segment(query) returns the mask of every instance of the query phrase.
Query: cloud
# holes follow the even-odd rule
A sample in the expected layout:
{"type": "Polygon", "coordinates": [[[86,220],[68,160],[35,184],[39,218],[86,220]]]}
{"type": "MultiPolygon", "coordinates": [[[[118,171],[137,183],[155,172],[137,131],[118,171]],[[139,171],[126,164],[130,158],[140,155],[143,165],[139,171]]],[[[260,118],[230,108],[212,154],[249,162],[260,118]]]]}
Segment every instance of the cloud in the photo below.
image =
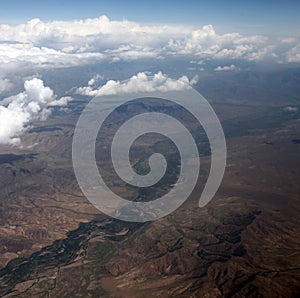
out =
{"type": "Polygon", "coordinates": [[[104,79],[103,75],[99,74],[97,74],[91,78],[88,82],[88,86],[92,86],[96,84],[99,80],[103,80],[104,79]]]}
{"type": "Polygon", "coordinates": [[[284,111],[288,112],[292,112],[293,113],[298,112],[299,108],[298,110],[298,107],[292,106],[288,106],[284,108],[284,111]]]}
{"type": "Polygon", "coordinates": [[[142,45],[147,45],[158,44],[163,42],[171,36],[176,38],[188,33],[191,29],[191,26],[173,25],[144,25],[126,20],[120,21],[111,21],[107,16],[103,15],[98,18],[89,18],[84,20],[62,21],[58,21],[44,22],[39,19],[34,19],[29,21],[25,24],[21,24],[16,26],[0,25],[0,31],[2,40],[9,40],[21,43],[30,43],[38,47],[50,45],[55,49],[64,49],[68,51],[75,51],[79,52],[86,51],[92,51],[96,49],[106,49],[113,45],[122,45],[125,41],[129,44],[142,45]]]}
{"type": "Polygon", "coordinates": [[[68,105],[68,104],[72,99],[72,97],[68,96],[64,97],[59,98],[61,99],[56,99],[52,101],[49,102],[47,106],[58,106],[62,107],[68,105]]]}
{"type": "Polygon", "coordinates": [[[219,66],[214,69],[214,70],[218,72],[225,71],[230,71],[239,70],[239,68],[232,64],[228,66],[219,66]]]}
{"type": "Polygon", "coordinates": [[[5,78],[1,78],[0,76],[0,94],[4,92],[6,92],[11,90],[13,86],[12,82],[9,79],[5,78]]]}
{"type": "Polygon", "coordinates": [[[298,40],[294,37],[286,37],[288,38],[283,38],[279,40],[280,42],[285,43],[293,43],[297,41],[298,40]]]}
{"type": "Polygon", "coordinates": [[[293,62],[295,63],[300,62],[300,44],[296,46],[291,49],[285,53],[285,56],[283,62],[293,62]]]}
{"type": "Polygon", "coordinates": [[[244,36],[238,33],[217,34],[213,26],[211,24],[190,32],[185,38],[176,40],[171,39],[166,47],[166,49],[169,53],[174,55],[191,56],[197,57],[203,59],[228,59],[261,60],[269,56],[273,57],[273,50],[276,48],[272,45],[269,45],[269,39],[266,37],[257,35],[251,36],[244,36]]]}
{"type": "Polygon", "coordinates": [[[94,90],[91,86],[79,87],[75,93],[88,96],[96,96],[113,95],[130,93],[147,92],[159,91],[163,92],[170,91],[183,90],[189,88],[189,84],[195,84],[199,78],[196,76],[190,80],[185,75],[176,80],[170,78],[161,72],[154,74],[154,76],[150,76],[145,72],[141,72],[136,75],[132,76],[128,81],[124,82],[110,80],[105,84],[94,90]]]}
{"type": "Polygon", "coordinates": [[[111,20],[104,15],[97,18],[90,18],[82,20],[64,21],[54,21],[44,22],[39,19],[33,19],[26,23],[13,26],[4,24],[0,25],[0,63],[5,72],[15,72],[20,69],[60,68],[90,64],[106,61],[130,61],[138,59],[159,59],[182,56],[201,61],[214,59],[219,60],[237,60],[260,61],[265,59],[274,61],[299,62],[297,40],[293,38],[272,39],[258,35],[246,36],[235,32],[223,34],[219,34],[212,25],[207,25],[200,28],[184,25],[161,24],[157,25],[145,25],[126,20],[120,21],[111,20]]]}
{"type": "Polygon", "coordinates": [[[66,104],[72,99],[69,97],[65,97],[58,99],[51,88],[45,87],[42,80],[35,78],[24,82],[24,91],[14,96],[7,98],[0,102],[0,144],[7,144],[16,145],[20,143],[20,135],[26,131],[28,125],[34,120],[45,120],[51,113],[51,109],[48,107],[56,105],[61,106],[68,105],[66,104]]]}
{"type": "Polygon", "coordinates": [[[0,63],[3,69],[9,71],[9,70],[16,71],[16,69],[29,69],[33,67],[38,68],[58,68],[76,66],[82,65],[98,61],[102,61],[104,59],[104,55],[100,53],[77,53],[73,54],[65,53],[61,51],[44,47],[39,48],[31,45],[32,44],[14,44],[2,43],[0,46],[0,63]]]}
{"type": "Polygon", "coordinates": [[[139,59],[156,58],[162,58],[160,49],[154,49],[150,47],[130,44],[131,45],[123,45],[116,49],[112,50],[106,50],[105,53],[114,61],[125,60],[127,61],[139,59]]]}

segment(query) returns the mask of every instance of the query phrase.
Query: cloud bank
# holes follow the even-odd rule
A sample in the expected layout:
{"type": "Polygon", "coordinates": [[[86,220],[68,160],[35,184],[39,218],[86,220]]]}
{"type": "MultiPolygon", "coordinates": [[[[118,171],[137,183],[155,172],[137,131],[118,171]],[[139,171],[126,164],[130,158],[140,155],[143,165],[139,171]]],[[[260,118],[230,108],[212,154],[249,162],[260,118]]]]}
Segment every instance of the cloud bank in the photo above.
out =
{"type": "Polygon", "coordinates": [[[185,75],[176,80],[170,78],[161,72],[159,72],[151,76],[145,72],[141,72],[136,75],[132,76],[128,81],[122,82],[113,80],[109,80],[106,84],[95,89],[90,85],[83,87],[79,87],[76,91],[77,94],[96,97],[95,96],[115,95],[132,93],[160,91],[163,92],[180,90],[184,90],[189,88],[189,84],[195,84],[197,81],[197,76],[190,80],[185,75]]]}
{"type": "Polygon", "coordinates": [[[124,60],[128,61],[137,59],[152,58],[161,59],[169,57],[190,57],[199,61],[214,59],[218,60],[222,59],[256,61],[271,60],[277,62],[300,62],[299,55],[300,42],[295,38],[273,39],[259,35],[251,36],[246,36],[236,33],[218,34],[212,25],[208,25],[198,28],[185,25],[145,25],[125,20],[121,21],[113,21],[104,15],[98,18],[69,21],[56,21],[44,22],[38,19],[31,20],[24,24],[13,26],[4,24],[0,25],[0,63],[6,71],[30,68],[57,68],[84,65],[105,60],[112,61],[124,60]]]}
{"type": "Polygon", "coordinates": [[[63,97],[58,99],[51,88],[45,87],[42,80],[35,78],[24,82],[24,91],[14,96],[7,98],[0,102],[0,144],[18,145],[20,142],[20,135],[25,132],[32,120],[45,120],[51,113],[51,109],[48,107],[55,106],[66,106],[71,99],[70,97],[63,97]]]}
{"type": "MultiPolygon", "coordinates": [[[[25,80],[24,91],[16,95],[0,101],[0,144],[18,144],[21,135],[32,121],[46,119],[51,112],[51,106],[66,106],[71,98],[66,97],[58,98],[49,87],[44,86],[43,81],[36,79],[27,79],[45,70],[72,67],[77,67],[105,62],[130,61],[142,59],[164,59],[183,58],[196,65],[211,65],[216,72],[237,71],[249,62],[254,63],[264,61],[275,63],[300,63],[300,41],[297,37],[273,38],[258,35],[246,36],[235,32],[223,34],[218,33],[211,24],[198,28],[190,26],[165,24],[155,25],[146,25],[126,20],[120,21],[114,21],[105,16],[100,17],[82,20],[44,22],[39,19],[33,19],[24,24],[14,25],[0,24],[0,96],[5,97],[13,90],[14,84],[25,80]]],[[[91,78],[87,85],[77,89],[76,93],[89,96],[97,96],[130,92],[178,90],[186,87],[186,83],[193,84],[198,78],[189,80],[185,75],[174,81],[161,72],[156,73],[153,77],[143,71],[133,76],[125,83],[119,81],[111,80],[98,88],[98,84],[104,78],[100,75],[91,78]]]]}

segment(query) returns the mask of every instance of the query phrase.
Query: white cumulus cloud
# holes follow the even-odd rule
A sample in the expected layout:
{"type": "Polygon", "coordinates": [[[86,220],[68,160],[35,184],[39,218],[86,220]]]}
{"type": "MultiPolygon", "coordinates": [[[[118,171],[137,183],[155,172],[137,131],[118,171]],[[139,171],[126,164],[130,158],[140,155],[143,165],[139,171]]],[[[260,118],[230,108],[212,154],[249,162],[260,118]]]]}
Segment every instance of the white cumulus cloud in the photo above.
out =
{"type": "Polygon", "coordinates": [[[260,61],[264,59],[275,59],[279,56],[286,56],[285,62],[299,62],[297,47],[293,49],[296,38],[272,39],[257,35],[246,36],[235,32],[223,34],[217,33],[212,25],[207,25],[200,28],[184,25],[161,24],[157,25],[146,25],[126,20],[120,21],[111,20],[105,16],[80,20],[43,22],[39,19],[33,19],[26,23],[13,26],[4,24],[0,25],[0,65],[8,71],[12,70],[36,67],[44,68],[65,67],[89,64],[106,60],[115,61],[124,60],[128,61],[147,58],[158,59],[176,56],[187,56],[197,60],[214,59],[243,59],[253,61],[260,61]],[[280,50],[282,46],[284,50],[280,50]]]}
{"type": "Polygon", "coordinates": [[[231,71],[238,70],[239,68],[233,64],[226,66],[219,66],[214,69],[214,70],[218,72],[225,71],[231,71]]]}
{"type": "Polygon", "coordinates": [[[62,106],[66,105],[72,99],[69,97],[57,98],[52,89],[45,87],[43,81],[34,77],[33,79],[25,81],[24,86],[24,91],[14,96],[7,98],[0,102],[0,144],[9,144],[16,145],[20,143],[20,135],[25,132],[28,125],[34,120],[45,120],[51,113],[49,106],[53,106],[55,105],[62,106]]]}
{"type": "Polygon", "coordinates": [[[9,90],[10,84],[2,78],[21,72],[32,75],[38,73],[42,69],[73,67],[101,63],[105,61],[113,62],[122,61],[131,61],[141,59],[166,59],[176,57],[185,57],[194,61],[204,62],[214,60],[221,61],[228,60],[232,63],[237,64],[242,60],[257,62],[264,61],[287,63],[296,63],[300,62],[298,39],[293,37],[279,38],[270,38],[258,35],[245,35],[235,32],[223,34],[218,33],[212,25],[197,27],[185,25],[163,24],[154,24],[148,25],[126,20],[119,21],[111,20],[106,16],[80,20],[58,21],[43,21],[39,19],[33,19],[23,24],[15,25],[0,24],[0,92],[9,90]]]}
{"type": "Polygon", "coordinates": [[[176,80],[170,78],[166,75],[161,72],[159,72],[151,76],[145,72],[141,72],[136,75],[132,76],[128,81],[122,82],[113,80],[109,80],[106,84],[95,89],[91,86],[79,87],[75,93],[88,96],[96,96],[113,95],[130,93],[147,92],[159,91],[163,92],[170,91],[183,90],[189,88],[189,84],[195,84],[199,77],[195,77],[190,80],[187,76],[183,76],[176,80]]]}
{"type": "Polygon", "coordinates": [[[103,80],[104,79],[103,75],[99,74],[97,74],[91,78],[88,82],[88,86],[92,86],[98,82],[99,80],[103,80]]]}

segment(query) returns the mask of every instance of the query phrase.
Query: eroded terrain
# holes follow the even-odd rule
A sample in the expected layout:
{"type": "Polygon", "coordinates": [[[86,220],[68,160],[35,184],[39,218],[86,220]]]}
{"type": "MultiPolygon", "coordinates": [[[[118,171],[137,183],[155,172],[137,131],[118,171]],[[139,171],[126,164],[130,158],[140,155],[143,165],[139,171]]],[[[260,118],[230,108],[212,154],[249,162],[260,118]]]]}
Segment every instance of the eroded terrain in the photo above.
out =
{"type": "Polygon", "coordinates": [[[125,223],[109,219],[94,208],[81,194],[73,173],[71,161],[71,143],[75,117],[53,118],[43,126],[36,125],[35,129],[23,137],[23,149],[2,148],[0,161],[1,181],[1,248],[0,295],[6,297],[206,297],[296,297],[300,290],[300,237],[299,226],[300,192],[298,183],[300,175],[299,143],[294,141],[299,139],[300,123],[298,113],[286,113],[283,106],[267,109],[261,107],[224,104],[215,108],[220,115],[227,138],[228,158],[225,176],[217,196],[204,208],[197,208],[197,201],[206,178],[210,160],[208,155],[200,157],[202,170],[198,185],[189,200],[173,214],[154,222],[141,225],[125,223]]]}

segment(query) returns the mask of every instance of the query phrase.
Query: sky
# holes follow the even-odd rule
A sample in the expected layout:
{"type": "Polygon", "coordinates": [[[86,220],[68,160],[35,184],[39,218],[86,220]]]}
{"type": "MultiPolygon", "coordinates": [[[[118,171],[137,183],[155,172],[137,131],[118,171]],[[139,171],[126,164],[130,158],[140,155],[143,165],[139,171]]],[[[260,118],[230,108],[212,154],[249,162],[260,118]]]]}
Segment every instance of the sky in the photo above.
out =
{"type": "Polygon", "coordinates": [[[33,0],[29,1],[23,0],[0,1],[0,23],[16,24],[21,23],[33,18],[39,18],[45,21],[56,20],[62,20],[94,18],[104,14],[111,19],[120,20],[127,19],[141,23],[177,23],[201,26],[212,23],[219,32],[237,31],[246,34],[258,34],[299,36],[300,20],[299,16],[300,10],[300,1],[296,0],[279,1],[277,0],[215,0],[203,1],[199,0],[181,1],[176,0],[128,1],[113,0],[109,1],[93,0],[86,1],[78,0],[57,0],[47,1],[33,0]]]}
{"type": "Polygon", "coordinates": [[[195,84],[200,73],[221,74],[242,72],[257,66],[287,67],[300,65],[300,20],[298,16],[300,9],[300,1],[224,0],[195,1],[157,0],[148,1],[54,0],[48,1],[0,0],[0,144],[16,145],[20,143],[20,138],[32,122],[45,120],[52,112],[54,106],[67,112],[72,96],[83,96],[91,97],[113,91],[116,95],[127,90],[178,90],[186,83],[195,84]],[[87,79],[58,94],[55,90],[56,82],[52,80],[49,86],[43,75],[50,71],[54,74],[64,68],[75,78],[77,73],[85,73],[87,79]],[[128,85],[122,84],[118,68],[122,65],[128,65],[128,85]],[[185,65],[173,73],[168,73],[167,62],[174,66],[174,61],[184,61],[185,65]],[[149,65],[157,64],[159,69],[149,71],[141,61],[149,65]],[[91,65],[97,66],[97,72],[86,74],[91,65]],[[130,71],[130,65],[138,65],[138,70],[130,71]],[[109,68],[109,75],[105,74],[105,67],[109,68]]]}

